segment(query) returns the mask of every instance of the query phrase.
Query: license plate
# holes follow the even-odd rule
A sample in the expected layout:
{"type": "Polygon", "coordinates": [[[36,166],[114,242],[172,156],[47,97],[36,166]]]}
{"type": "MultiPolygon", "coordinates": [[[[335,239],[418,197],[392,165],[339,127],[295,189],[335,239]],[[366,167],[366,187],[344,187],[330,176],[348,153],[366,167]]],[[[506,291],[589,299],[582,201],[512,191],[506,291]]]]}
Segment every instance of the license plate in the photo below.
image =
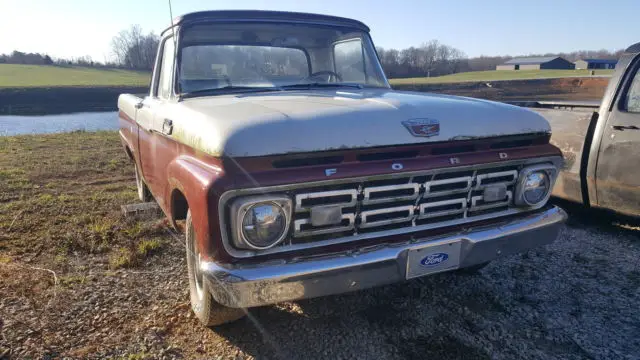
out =
{"type": "Polygon", "coordinates": [[[434,246],[411,249],[409,250],[407,262],[407,273],[406,278],[409,279],[431,274],[455,269],[459,268],[461,243],[458,241],[434,246]]]}

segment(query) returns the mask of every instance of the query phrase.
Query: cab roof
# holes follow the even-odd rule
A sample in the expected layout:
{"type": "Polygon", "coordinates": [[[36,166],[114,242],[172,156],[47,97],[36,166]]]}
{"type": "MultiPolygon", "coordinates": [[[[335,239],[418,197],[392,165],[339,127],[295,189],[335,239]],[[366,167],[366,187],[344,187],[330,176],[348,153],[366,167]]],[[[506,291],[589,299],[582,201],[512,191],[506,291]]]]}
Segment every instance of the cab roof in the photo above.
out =
{"type": "Polygon", "coordinates": [[[640,42],[635,44],[634,44],[628,47],[625,51],[627,53],[633,53],[640,52],[640,42]]]}
{"type": "Polygon", "coordinates": [[[214,11],[204,11],[188,13],[174,18],[173,24],[164,30],[162,34],[174,27],[182,24],[194,22],[209,21],[215,22],[218,21],[250,21],[283,22],[307,23],[356,28],[363,31],[369,32],[371,30],[363,23],[353,19],[346,18],[327,15],[293,12],[254,10],[218,10],[214,11]]]}

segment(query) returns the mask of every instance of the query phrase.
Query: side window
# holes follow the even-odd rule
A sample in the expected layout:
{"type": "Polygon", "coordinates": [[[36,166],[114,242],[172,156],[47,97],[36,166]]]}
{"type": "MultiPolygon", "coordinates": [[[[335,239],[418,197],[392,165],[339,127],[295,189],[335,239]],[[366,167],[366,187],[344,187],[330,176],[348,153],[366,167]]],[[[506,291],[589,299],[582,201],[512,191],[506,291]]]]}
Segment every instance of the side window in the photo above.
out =
{"type": "Polygon", "coordinates": [[[160,72],[159,76],[158,85],[158,96],[165,99],[169,98],[171,94],[172,72],[173,68],[174,52],[174,43],[172,38],[167,38],[164,42],[163,49],[160,72]]]}
{"type": "Polygon", "coordinates": [[[625,104],[624,108],[629,112],[636,113],[640,113],[640,71],[636,70],[634,77],[630,86],[626,94],[625,100],[625,104]]]}
{"type": "Polygon", "coordinates": [[[353,39],[334,44],[334,55],[335,71],[342,77],[342,81],[347,82],[362,82],[366,81],[366,74],[362,47],[362,43],[360,39],[353,39]]]}

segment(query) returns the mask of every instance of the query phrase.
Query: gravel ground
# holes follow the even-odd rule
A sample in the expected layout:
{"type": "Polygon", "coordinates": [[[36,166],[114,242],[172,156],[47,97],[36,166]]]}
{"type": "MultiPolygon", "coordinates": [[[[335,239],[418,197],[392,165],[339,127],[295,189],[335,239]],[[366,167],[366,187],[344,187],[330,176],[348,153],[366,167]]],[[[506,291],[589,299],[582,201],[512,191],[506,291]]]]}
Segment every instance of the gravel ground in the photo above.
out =
{"type": "Polygon", "coordinates": [[[491,264],[476,275],[442,274],[360,292],[252,309],[247,318],[233,324],[211,329],[202,327],[193,316],[189,307],[185,264],[182,245],[177,240],[159,255],[152,256],[137,268],[105,272],[105,258],[80,256],[71,259],[83,280],[53,287],[52,273],[9,263],[1,266],[2,292],[0,299],[0,352],[7,358],[125,358],[129,359],[184,358],[352,359],[403,358],[412,359],[640,359],[640,229],[635,225],[620,225],[596,215],[576,210],[555,244],[528,253],[504,258],[491,264]],[[28,292],[18,285],[30,280],[33,285],[28,292]]]}

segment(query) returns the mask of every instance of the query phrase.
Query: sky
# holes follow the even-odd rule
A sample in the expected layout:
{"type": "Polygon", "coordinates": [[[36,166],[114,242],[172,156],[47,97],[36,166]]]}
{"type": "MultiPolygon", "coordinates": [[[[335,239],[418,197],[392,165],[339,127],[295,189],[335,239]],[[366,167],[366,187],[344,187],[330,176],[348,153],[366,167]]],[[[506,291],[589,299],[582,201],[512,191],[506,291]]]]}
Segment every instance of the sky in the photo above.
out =
{"type": "MultiPolygon", "coordinates": [[[[449,0],[445,1],[425,0],[173,0],[173,16],[200,10],[249,9],[296,11],[318,13],[354,18],[364,22],[372,29],[371,34],[376,46],[399,49],[419,45],[432,39],[457,48],[471,57],[482,55],[521,55],[552,52],[568,52],[576,50],[623,49],[635,42],[640,42],[640,0],[482,0],[449,0]]],[[[168,0],[0,0],[0,54],[15,50],[45,53],[56,58],[73,58],[89,55],[93,60],[102,62],[111,58],[110,42],[114,35],[134,24],[139,24],[145,32],[160,33],[170,22],[168,0]]]]}

